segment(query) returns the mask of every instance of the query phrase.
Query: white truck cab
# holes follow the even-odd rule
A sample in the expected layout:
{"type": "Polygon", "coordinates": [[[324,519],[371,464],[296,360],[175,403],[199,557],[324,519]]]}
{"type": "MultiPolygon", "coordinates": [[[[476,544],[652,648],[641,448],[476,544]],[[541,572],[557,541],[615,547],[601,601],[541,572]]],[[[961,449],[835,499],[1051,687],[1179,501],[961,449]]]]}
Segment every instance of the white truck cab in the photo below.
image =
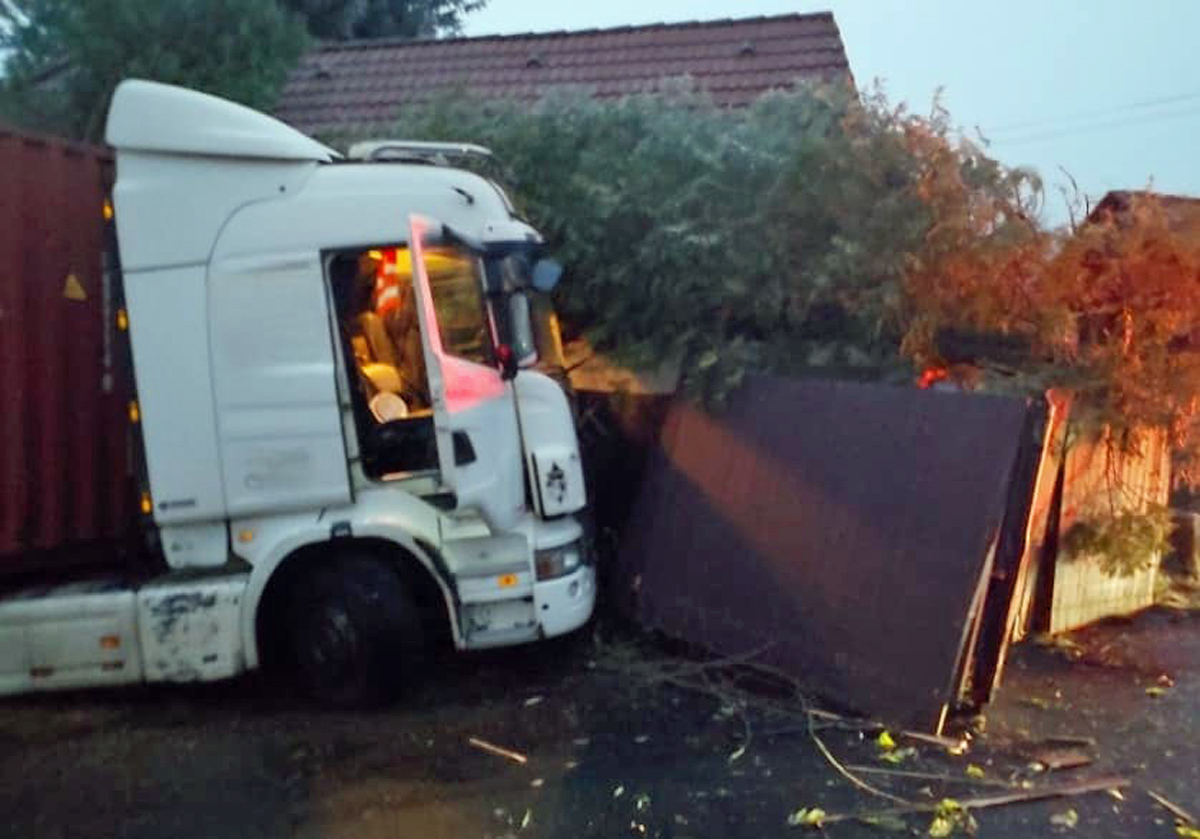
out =
{"type": "Polygon", "coordinates": [[[459,650],[516,644],[567,633],[588,621],[595,601],[595,576],[579,516],[587,503],[578,441],[568,400],[557,382],[533,368],[538,352],[529,302],[557,281],[557,266],[541,257],[541,236],[517,217],[500,187],[478,175],[408,156],[374,155],[351,161],[274,119],[215,97],[142,80],[119,85],[108,116],[107,139],[116,152],[115,222],[147,477],[142,503],[159,534],[162,572],[134,580],[89,581],[19,593],[0,602],[0,692],[126,682],[220,679],[269,662],[291,669],[309,692],[336,705],[376,700],[396,690],[431,636],[444,631],[459,650]]]}

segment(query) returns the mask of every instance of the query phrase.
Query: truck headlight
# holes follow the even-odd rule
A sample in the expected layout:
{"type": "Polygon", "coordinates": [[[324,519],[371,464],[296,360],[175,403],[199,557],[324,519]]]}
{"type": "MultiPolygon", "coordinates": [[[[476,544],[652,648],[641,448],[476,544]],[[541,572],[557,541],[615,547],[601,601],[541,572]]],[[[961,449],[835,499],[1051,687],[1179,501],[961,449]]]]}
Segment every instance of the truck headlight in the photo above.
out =
{"type": "Polygon", "coordinates": [[[536,551],[535,558],[536,576],[539,581],[557,578],[570,574],[577,570],[584,562],[583,552],[581,546],[577,541],[563,546],[536,551]]]}

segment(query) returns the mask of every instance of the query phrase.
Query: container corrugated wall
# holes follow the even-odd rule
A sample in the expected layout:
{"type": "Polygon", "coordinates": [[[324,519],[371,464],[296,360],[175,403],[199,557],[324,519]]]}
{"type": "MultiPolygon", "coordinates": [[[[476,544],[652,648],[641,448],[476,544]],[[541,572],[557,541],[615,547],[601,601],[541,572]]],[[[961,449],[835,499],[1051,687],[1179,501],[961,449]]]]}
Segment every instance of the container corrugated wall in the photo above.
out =
{"type": "Polygon", "coordinates": [[[128,535],[133,511],[130,440],[126,411],[131,391],[115,330],[114,293],[103,272],[103,202],[113,163],[104,149],[15,134],[0,129],[0,339],[0,391],[5,394],[0,433],[0,575],[53,560],[128,535]]]}

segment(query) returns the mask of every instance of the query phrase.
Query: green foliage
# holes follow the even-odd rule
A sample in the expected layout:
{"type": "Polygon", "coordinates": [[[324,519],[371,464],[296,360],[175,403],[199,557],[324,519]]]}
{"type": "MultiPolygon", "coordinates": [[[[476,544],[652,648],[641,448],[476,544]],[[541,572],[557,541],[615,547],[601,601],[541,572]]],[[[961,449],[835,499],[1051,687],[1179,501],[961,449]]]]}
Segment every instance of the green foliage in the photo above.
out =
{"type": "Polygon", "coordinates": [[[1167,507],[1155,506],[1145,511],[1125,511],[1096,516],[1074,523],[1062,537],[1062,555],[1069,560],[1095,558],[1104,574],[1111,576],[1131,575],[1148,567],[1168,549],[1171,529],[1171,517],[1167,507]]]}
{"type": "Polygon", "coordinates": [[[133,77],[178,84],[229,98],[257,108],[269,108],[278,89],[307,42],[302,22],[271,0],[14,0],[0,15],[10,29],[3,42],[12,50],[0,88],[0,118],[35,130],[94,140],[100,139],[111,93],[120,80],[133,77]]]}
{"type": "Polygon", "coordinates": [[[427,38],[443,35],[459,35],[463,16],[484,6],[487,0],[282,0],[284,5],[301,15],[307,23],[310,34],[318,38],[337,40],[386,37],[427,38]]]}
{"type": "MultiPolygon", "coordinates": [[[[405,114],[395,133],[417,139],[451,139],[484,143],[496,153],[521,208],[546,235],[568,267],[559,302],[570,324],[586,330],[593,343],[635,365],[682,353],[689,382],[707,397],[719,399],[749,370],[789,371],[812,365],[908,376],[909,364],[899,351],[911,316],[905,284],[909,264],[922,250],[936,218],[919,190],[930,164],[914,152],[909,132],[916,126],[943,139],[948,128],[892,110],[880,95],[860,100],[844,87],[769,94],[744,111],[721,110],[685,86],[657,94],[599,103],[582,91],[554,94],[532,106],[478,101],[457,95],[405,114]]],[[[983,184],[976,191],[1010,189],[1007,173],[997,167],[972,175],[983,184]]]]}

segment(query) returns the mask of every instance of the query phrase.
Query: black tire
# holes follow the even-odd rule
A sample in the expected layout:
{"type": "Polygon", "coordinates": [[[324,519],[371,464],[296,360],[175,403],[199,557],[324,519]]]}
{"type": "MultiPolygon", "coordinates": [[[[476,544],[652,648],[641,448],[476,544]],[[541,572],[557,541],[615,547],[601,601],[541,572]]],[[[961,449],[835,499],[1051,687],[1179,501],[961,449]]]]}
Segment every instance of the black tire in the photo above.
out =
{"type": "Polygon", "coordinates": [[[374,706],[394,698],[405,686],[418,676],[425,650],[424,635],[417,606],[399,574],[385,562],[368,554],[344,554],[327,561],[318,561],[305,570],[292,589],[287,616],[287,642],[298,687],[321,704],[338,708],[358,708],[374,706]]]}

